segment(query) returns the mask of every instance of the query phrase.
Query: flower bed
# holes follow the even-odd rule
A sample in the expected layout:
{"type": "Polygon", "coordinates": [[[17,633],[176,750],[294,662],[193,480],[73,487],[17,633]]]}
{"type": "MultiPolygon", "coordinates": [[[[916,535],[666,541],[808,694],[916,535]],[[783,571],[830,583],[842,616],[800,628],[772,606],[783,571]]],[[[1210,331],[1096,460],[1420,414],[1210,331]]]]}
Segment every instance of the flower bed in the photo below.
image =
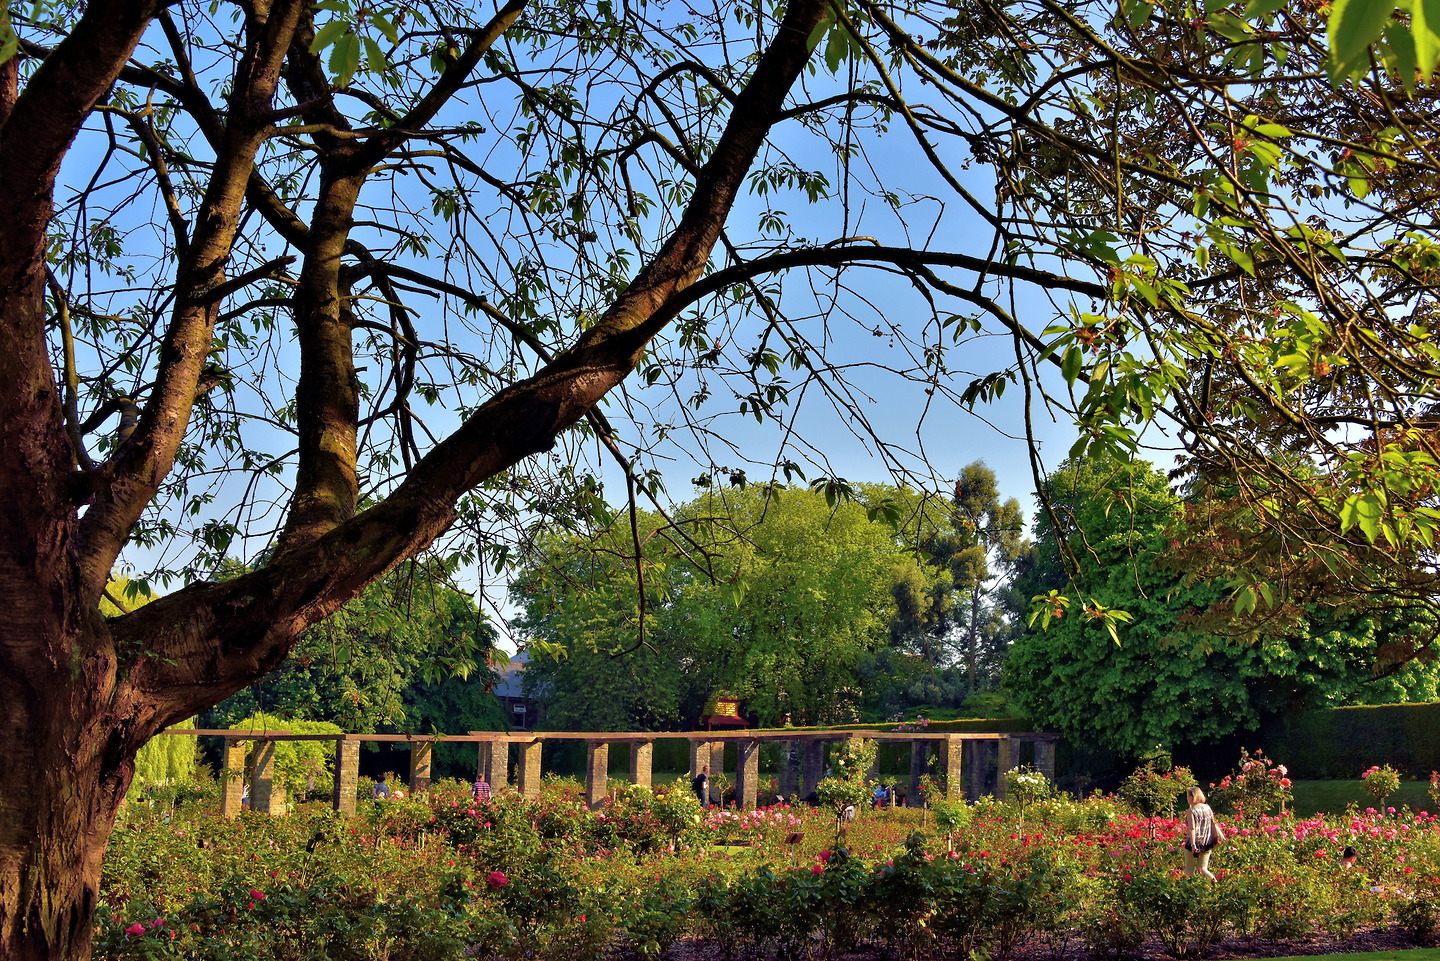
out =
{"type": "Polygon", "coordinates": [[[933,817],[913,808],[867,811],[840,836],[832,813],[784,806],[746,814],[701,810],[685,792],[662,798],[632,788],[601,812],[584,811],[571,787],[554,786],[533,802],[505,792],[477,806],[461,784],[441,784],[426,797],[365,803],[360,817],[347,820],[306,805],[290,819],[248,814],[229,822],[202,811],[135,808],[115,836],[107,860],[95,957],[442,959],[463,957],[601,959],[620,951],[647,959],[713,941],[731,954],[790,957],[827,956],[867,944],[894,956],[927,957],[982,952],[997,961],[1021,951],[1053,959],[1124,956],[1149,943],[1175,955],[1200,953],[1224,938],[1247,937],[1252,945],[1399,927],[1430,938],[1440,914],[1440,823],[1429,814],[1372,809],[1330,818],[1258,816],[1223,821],[1232,837],[1212,858],[1218,884],[1180,876],[1179,819],[1131,814],[1115,798],[1048,798],[1024,808],[983,800],[948,847],[933,817]],[[1349,845],[1359,854],[1355,869],[1341,867],[1338,853],[1349,845]]]}

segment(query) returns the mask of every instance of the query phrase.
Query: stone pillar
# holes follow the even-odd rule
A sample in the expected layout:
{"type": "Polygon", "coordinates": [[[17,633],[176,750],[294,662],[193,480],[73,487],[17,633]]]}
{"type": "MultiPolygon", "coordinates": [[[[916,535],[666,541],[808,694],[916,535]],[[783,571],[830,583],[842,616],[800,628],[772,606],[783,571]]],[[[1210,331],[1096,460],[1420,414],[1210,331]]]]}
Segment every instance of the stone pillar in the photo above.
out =
{"type": "Polygon", "coordinates": [[[1055,779],[1056,744],[1054,738],[1046,738],[1035,741],[1035,769],[1042,774],[1053,784],[1055,779]]]}
{"type": "Polygon", "coordinates": [[[819,783],[824,775],[824,756],[825,742],[818,740],[806,740],[802,750],[800,795],[804,799],[809,800],[815,793],[819,783]]]}
{"type": "Polygon", "coordinates": [[[251,810],[273,815],[284,815],[286,805],[285,788],[283,783],[276,783],[274,779],[275,769],[275,752],[276,742],[269,740],[262,740],[255,743],[255,761],[250,804],[251,810]]]}
{"type": "Polygon", "coordinates": [[[357,808],[360,741],[341,737],[336,739],[336,753],[332,799],[332,804],[335,811],[343,815],[354,815],[357,808]]]}
{"type": "Polygon", "coordinates": [[[650,740],[643,740],[630,742],[630,780],[632,784],[638,785],[648,788],[652,787],[652,774],[654,741],[650,740]]]}
{"type": "Polygon", "coordinates": [[[929,764],[931,756],[931,742],[927,740],[912,740],[911,748],[909,798],[912,806],[919,806],[921,800],[920,787],[921,780],[929,771],[929,764]]]}
{"type": "Polygon", "coordinates": [[[945,777],[946,797],[951,800],[964,797],[964,769],[963,758],[965,740],[948,734],[941,744],[941,763],[945,777]]]}
{"type": "Polygon", "coordinates": [[[496,740],[481,743],[481,761],[480,768],[493,791],[497,791],[509,784],[509,743],[503,740],[496,740]]]}
{"type": "Polygon", "coordinates": [[[542,756],[543,740],[537,739],[519,745],[519,767],[518,772],[519,790],[522,796],[529,798],[537,797],[541,790],[542,756]]]}
{"type": "Polygon", "coordinates": [[[1000,735],[996,737],[997,747],[997,764],[996,797],[1000,800],[1007,800],[1008,794],[1003,775],[1016,766],[1016,748],[1019,744],[1006,735],[1000,735]]]}
{"type": "Polygon", "coordinates": [[[223,741],[221,779],[220,816],[227,818],[232,818],[238,815],[242,809],[242,801],[244,790],[244,762],[246,746],[243,740],[227,737],[223,741]]]}
{"type": "Polygon", "coordinates": [[[409,790],[413,793],[422,793],[428,790],[431,781],[433,742],[428,741],[412,741],[410,745],[409,790]]]}
{"type": "Polygon", "coordinates": [[[586,801],[590,810],[598,810],[607,793],[608,769],[608,743],[601,741],[587,741],[586,801]]]}
{"type": "Polygon", "coordinates": [[[710,744],[702,739],[689,738],[690,764],[689,775],[692,781],[700,772],[702,767],[710,764],[710,744]]]}
{"type": "Polygon", "coordinates": [[[798,766],[798,759],[796,755],[796,741],[782,741],[780,745],[781,751],[778,764],[777,779],[778,792],[787,802],[797,794],[799,789],[798,766]]]}
{"type": "Polygon", "coordinates": [[[754,810],[758,803],[759,771],[759,741],[751,739],[737,741],[737,756],[736,795],[737,806],[743,810],[754,810]]]}
{"type": "Polygon", "coordinates": [[[712,775],[717,774],[724,773],[726,769],[725,765],[726,763],[725,755],[726,741],[712,741],[709,745],[709,761],[711,768],[712,775]]]}

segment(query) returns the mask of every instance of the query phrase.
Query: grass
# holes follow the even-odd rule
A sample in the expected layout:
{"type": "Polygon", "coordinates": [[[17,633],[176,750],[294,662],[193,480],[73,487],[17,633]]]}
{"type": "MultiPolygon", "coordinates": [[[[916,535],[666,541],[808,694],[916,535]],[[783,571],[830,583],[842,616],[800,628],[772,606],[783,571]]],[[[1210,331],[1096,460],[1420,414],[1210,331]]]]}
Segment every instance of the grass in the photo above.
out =
{"type": "MultiPolygon", "coordinates": [[[[1355,804],[1360,810],[1377,805],[1365,791],[1361,779],[1348,780],[1297,780],[1293,781],[1294,810],[1297,815],[1330,814],[1342,814],[1348,805],[1355,804]]],[[[1387,799],[1386,806],[1400,808],[1407,805],[1415,810],[1429,810],[1435,807],[1427,795],[1427,781],[1407,781],[1401,783],[1399,790],[1387,799]]],[[[1440,953],[1435,958],[1440,961],[1440,953]]]]}
{"type": "Polygon", "coordinates": [[[1268,961],[1337,961],[1337,959],[1355,959],[1355,961],[1440,961],[1440,948],[1416,948],[1374,952],[1346,954],[1334,954],[1311,956],[1296,956],[1268,959],[1268,961]]]}

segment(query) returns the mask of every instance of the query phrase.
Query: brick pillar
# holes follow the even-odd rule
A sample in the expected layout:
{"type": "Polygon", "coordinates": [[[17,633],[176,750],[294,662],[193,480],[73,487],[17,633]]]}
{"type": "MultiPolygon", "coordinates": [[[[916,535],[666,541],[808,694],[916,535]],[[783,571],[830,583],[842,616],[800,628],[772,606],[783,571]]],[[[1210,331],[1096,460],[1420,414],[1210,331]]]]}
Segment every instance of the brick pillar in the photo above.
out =
{"type": "Polygon", "coordinates": [[[528,798],[538,797],[541,790],[542,756],[543,740],[536,739],[519,745],[519,756],[518,777],[520,794],[528,798]]]}
{"type": "Polygon", "coordinates": [[[1035,741],[1035,769],[1042,774],[1053,784],[1055,779],[1056,744],[1054,738],[1047,738],[1035,741]]]}
{"type": "Polygon", "coordinates": [[[963,758],[965,740],[947,734],[941,745],[941,763],[944,772],[947,798],[953,800],[964,796],[964,769],[963,758]]]}
{"type": "Polygon", "coordinates": [[[802,750],[801,775],[801,786],[800,791],[802,798],[807,799],[814,795],[820,781],[824,775],[824,742],[819,740],[806,740],[802,750]]]}
{"type": "Polygon", "coordinates": [[[493,791],[497,791],[509,785],[509,745],[507,741],[496,740],[482,743],[481,748],[482,760],[481,769],[493,791]]]}
{"type": "Polygon", "coordinates": [[[799,791],[798,765],[798,759],[796,755],[796,741],[784,741],[779,743],[781,750],[778,763],[777,780],[778,793],[787,801],[791,800],[799,791]]]}
{"type": "Polygon", "coordinates": [[[650,740],[630,742],[630,783],[648,788],[652,787],[652,775],[654,742],[650,740]]]}
{"type": "Polygon", "coordinates": [[[344,815],[354,815],[357,808],[360,741],[343,738],[337,738],[332,804],[335,811],[344,815]]]}
{"type": "Polygon", "coordinates": [[[710,744],[702,739],[690,738],[689,743],[690,762],[689,775],[692,781],[699,774],[702,767],[710,764],[710,744]]]}
{"type": "Polygon", "coordinates": [[[712,741],[709,746],[709,762],[711,766],[712,775],[724,773],[726,761],[725,757],[726,741],[712,741]]]}
{"type": "Polygon", "coordinates": [[[220,815],[226,818],[232,818],[238,815],[242,809],[242,801],[244,789],[244,763],[246,746],[244,741],[234,738],[226,737],[223,742],[222,755],[220,815]]]}
{"type": "Polygon", "coordinates": [[[255,763],[251,791],[250,809],[272,815],[284,815],[286,805],[285,788],[283,783],[276,783],[274,779],[275,769],[274,765],[276,741],[264,740],[255,743],[255,763]]]}
{"type": "Polygon", "coordinates": [[[1016,753],[1017,742],[1004,735],[1000,735],[996,737],[997,747],[997,764],[996,797],[1000,800],[1007,800],[1008,794],[1003,775],[1014,768],[1017,762],[1016,753]]]}
{"type": "Polygon", "coordinates": [[[743,810],[754,810],[758,803],[759,769],[759,741],[751,739],[737,742],[737,759],[736,798],[738,807],[743,810]]]}
{"type": "Polygon", "coordinates": [[[921,778],[929,772],[932,745],[929,740],[917,740],[910,741],[911,747],[910,778],[909,796],[913,805],[918,806],[921,798],[920,791],[921,778]]]}
{"type": "Polygon", "coordinates": [[[410,746],[409,787],[411,793],[421,793],[427,791],[431,781],[433,742],[427,741],[411,741],[410,746]]]}
{"type": "Polygon", "coordinates": [[[592,810],[598,809],[607,792],[609,743],[600,741],[587,741],[586,799],[588,807],[592,810]]]}

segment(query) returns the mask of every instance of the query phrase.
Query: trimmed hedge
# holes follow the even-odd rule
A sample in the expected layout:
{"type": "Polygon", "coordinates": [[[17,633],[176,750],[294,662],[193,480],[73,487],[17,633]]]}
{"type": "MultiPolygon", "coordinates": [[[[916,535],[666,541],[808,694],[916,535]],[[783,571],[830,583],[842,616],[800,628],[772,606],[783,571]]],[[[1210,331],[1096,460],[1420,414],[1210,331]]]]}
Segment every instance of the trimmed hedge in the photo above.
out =
{"type": "Polygon", "coordinates": [[[1432,770],[1440,769],[1440,703],[1426,703],[1347,707],[1305,712],[1279,718],[1262,729],[1258,737],[1266,753],[1288,765],[1291,777],[1314,779],[1355,779],[1372,764],[1390,764],[1409,777],[1427,777],[1432,770]]]}

